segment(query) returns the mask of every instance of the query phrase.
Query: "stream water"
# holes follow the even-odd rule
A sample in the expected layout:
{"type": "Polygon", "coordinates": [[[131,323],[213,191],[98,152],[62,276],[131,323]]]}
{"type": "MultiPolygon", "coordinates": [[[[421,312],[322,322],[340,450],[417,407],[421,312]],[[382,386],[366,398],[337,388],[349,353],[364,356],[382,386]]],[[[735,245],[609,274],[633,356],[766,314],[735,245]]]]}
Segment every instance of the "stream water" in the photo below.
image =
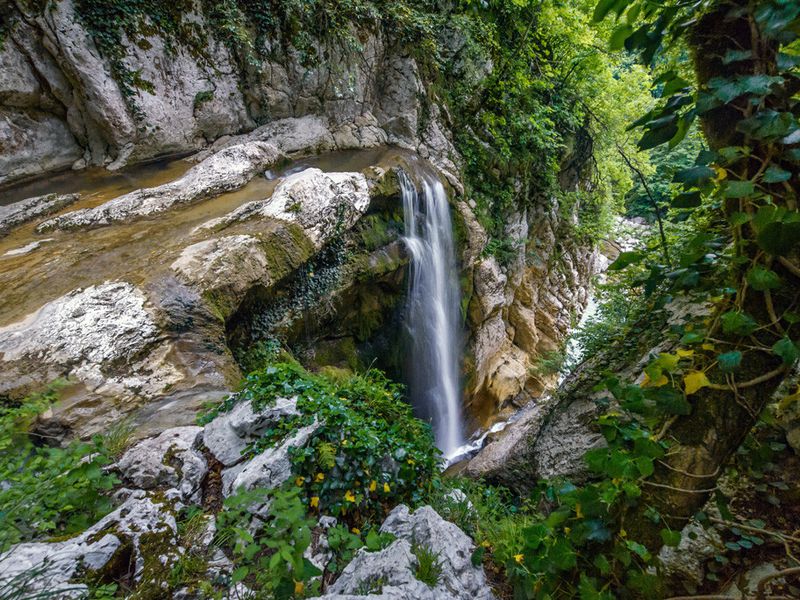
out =
{"type": "Polygon", "coordinates": [[[411,258],[406,319],[412,350],[408,358],[408,376],[410,396],[419,416],[432,424],[436,443],[446,458],[455,453],[464,442],[459,366],[461,352],[459,286],[457,277],[452,225],[447,196],[441,180],[424,171],[417,171],[415,183],[405,172],[400,175],[404,211],[405,239],[411,258]]]}

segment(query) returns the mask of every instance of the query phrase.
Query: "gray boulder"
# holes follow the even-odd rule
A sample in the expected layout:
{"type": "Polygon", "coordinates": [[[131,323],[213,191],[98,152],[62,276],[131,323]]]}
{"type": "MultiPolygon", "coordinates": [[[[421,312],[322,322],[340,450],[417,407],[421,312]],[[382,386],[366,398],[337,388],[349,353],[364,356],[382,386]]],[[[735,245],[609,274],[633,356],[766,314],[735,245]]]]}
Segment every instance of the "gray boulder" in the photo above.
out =
{"type": "Polygon", "coordinates": [[[301,414],[296,410],[296,398],[278,398],[273,404],[257,412],[253,410],[251,402],[247,401],[237,403],[230,412],[222,413],[206,426],[202,435],[202,441],[217,460],[227,467],[231,467],[242,460],[242,453],[248,445],[258,439],[267,428],[287,418],[301,414]]]}
{"type": "MultiPolygon", "coordinates": [[[[133,493],[121,506],[81,534],[69,540],[49,543],[41,542],[18,544],[0,556],[0,587],[15,585],[34,598],[41,592],[57,593],[59,598],[84,598],[89,590],[85,585],[70,583],[82,571],[98,571],[130,552],[133,579],[140,584],[158,585],[178,556],[176,521],[167,503],[157,501],[139,491],[133,493]]],[[[128,563],[119,565],[123,569],[129,569],[128,563]]]]}
{"type": "Polygon", "coordinates": [[[196,443],[203,429],[196,426],[187,426],[168,429],[156,437],[143,440],[128,450],[118,462],[116,466],[135,487],[148,490],[160,487],[177,488],[184,503],[199,503],[202,499],[201,484],[208,470],[206,461],[202,454],[196,450],[196,443]]]}
{"type": "Polygon", "coordinates": [[[351,600],[367,598],[371,600],[492,600],[496,598],[487,584],[483,568],[473,566],[471,560],[474,545],[471,539],[455,525],[442,519],[430,506],[424,506],[411,514],[407,506],[400,505],[391,512],[381,527],[381,531],[394,534],[398,538],[386,548],[378,552],[360,551],[322,598],[330,600],[351,600]],[[439,580],[433,588],[416,578],[415,573],[418,560],[414,554],[415,546],[423,547],[437,555],[441,569],[439,580]]]}
{"type": "MultiPolygon", "coordinates": [[[[222,471],[223,494],[227,497],[239,490],[249,491],[256,488],[273,489],[278,487],[288,480],[292,474],[289,452],[290,448],[304,446],[319,426],[316,422],[308,426],[301,428],[277,447],[269,448],[247,461],[222,471]]],[[[260,514],[264,509],[255,511],[260,514]]]]}

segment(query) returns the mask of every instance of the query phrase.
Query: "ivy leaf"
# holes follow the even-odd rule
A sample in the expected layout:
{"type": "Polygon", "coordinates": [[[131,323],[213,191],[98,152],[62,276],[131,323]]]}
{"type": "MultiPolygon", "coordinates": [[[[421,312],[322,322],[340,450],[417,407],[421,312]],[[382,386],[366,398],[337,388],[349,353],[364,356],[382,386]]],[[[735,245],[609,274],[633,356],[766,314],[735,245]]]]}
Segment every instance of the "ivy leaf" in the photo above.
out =
{"type": "Polygon", "coordinates": [[[671,140],[679,131],[677,123],[674,120],[665,126],[649,129],[638,142],[638,147],[642,150],[652,149],[671,140]]]}
{"type": "Polygon", "coordinates": [[[717,355],[717,359],[720,370],[726,373],[730,373],[736,370],[741,363],[742,357],[742,353],[738,351],[733,351],[717,355]]]}
{"type": "Polygon", "coordinates": [[[765,183],[778,183],[788,181],[791,177],[791,173],[778,167],[775,165],[770,165],[767,169],[762,178],[765,183]]]}
{"type": "Polygon", "coordinates": [[[800,223],[794,222],[789,223],[776,221],[767,224],[759,233],[756,240],[759,246],[768,253],[774,256],[784,256],[790,252],[796,245],[800,243],[800,223]]]}
{"type": "Polygon", "coordinates": [[[697,186],[711,180],[717,173],[711,168],[707,166],[696,166],[679,171],[674,175],[673,182],[678,183],[682,183],[687,186],[697,186]]]}
{"type": "Polygon", "coordinates": [[[782,138],[792,133],[798,128],[793,114],[786,112],[779,113],[773,110],[764,110],[751,117],[740,121],[737,126],[737,130],[756,139],[767,140],[782,138]]]}
{"type": "Polygon", "coordinates": [[[665,413],[673,415],[681,415],[685,416],[691,414],[692,410],[692,406],[683,395],[673,388],[664,386],[665,387],[648,388],[645,393],[646,397],[655,403],[658,409],[665,413]]]}
{"type": "Polygon", "coordinates": [[[681,532],[667,529],[661,529],[660,534],[664,545],[672,547],[676,547],[679,545],[681,538],[681,532]]]}
{"type": "Polygon", "coordinates": [[[675,197],[672,201],[672,208],[694,208],[700,206],[701,202],[701,196],[700,192],[684,192],[675,197]]]}
{"type": "Polygon", "coordinates": [[[611,35],[609,44],[610,50],[619,50],[623,48],[625,41],[633,32],[632,26],[628,24],[623,24],[615,28],[615,29],[611,35]]]}
{"type": "Polygon", "coordinates": [[[753,181],[728,181],[725,186],[724,193],[727,198],[741,198],[753,195],[755,188],[753,181]]]}
{"type": "Polygon", "coordinates": [[[758,291],[764,291],[779,288],[781,285],[781,281],[777,273],[760,265],[756,265],[748,271],[746,278],[747,283],[754,289],[758,291]]]}
{"type": "Polygon", "coordinates": [[[731,214],[729,219],[730,223],[735,227],[740,226],[750,221],[752,217],[748,214],[743,212],[735,212],[731,214]]]}
{"type": "Polygon", "coordinates": [[[684,376],[685,395],[690,395],[711,384],[703,371],[691,371],[684,376]]]}
{"type": "Polygon", "coordinates": [[[788,365],[794,364],[794,363],[800,356],[800,349],[792,340],[787,337],[785,337],[773,345],[772,349],[775,354],[782,358],[783,362],[788,365]]]}
{"type": "Polygon", "coordinates": [[[620,253],[616,260],[608,267],[608,270],[621,270],[633,264],[637,264],[643,260],[645,256],[643,253],[634,251],[626,251],[620,253]]]}
{"type": "Polygon", "coordinates": [[[722,328],[724,333],[745,336],[751,334],[757,327],[757,323],[750,316],[745,313],[732,311],[724,314],[721,317],[722,328]]]}

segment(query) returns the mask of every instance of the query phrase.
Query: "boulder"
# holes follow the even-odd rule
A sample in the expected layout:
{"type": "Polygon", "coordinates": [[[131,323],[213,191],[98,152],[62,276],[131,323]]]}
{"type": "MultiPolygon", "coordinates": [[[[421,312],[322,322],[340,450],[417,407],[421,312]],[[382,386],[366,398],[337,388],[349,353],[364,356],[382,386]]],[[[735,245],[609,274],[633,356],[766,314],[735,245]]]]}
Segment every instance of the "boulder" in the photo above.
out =
{"type": "Polygon", "coordinates": [[[66,229],[98,227],[129,219],[157,214],[168,210],[176,205],[192,203],[240,188],[256,175],[281,159],[283,155],[273,145],[262,142],[253,142],[226,148],[212,155],[191,169],[181,178],[154,188],[140,189],[109,201],[96,207],[70,212],[44,222],[36,230],[41,232],[56,229],[66,229]]]}
{"type": "Polygon", "coordinates": [[[491,600],[496,598],[488,585],[482,566],[473,566],[471,558],[474,547],[472,540],[454,524],[444,520],[430,506],[425,506],[412,513],[407,506],[399,505],[389,515],[381,527],[381,531],[393,534],[398,538],[386,548],[378,552],[360,551],[322,598],[330,600],[349,600],[357,598],[367,598],[371,600],[491,600]],[[432,587],[416,578],[415,573],[418,560],[414,553],[418,546],[437,555],[441,571],[438,582],[432,587]]]}
{"type": "MultiPolygon", "coordinates": [[[[273,489],[280,486],[291,477],[291,462],[289,456],[290,448],[304,446],[319,426],[316,422],[308,426],[301,428],[279,445],[265,450],[248,461],[235,465],[222,471],[223,494],[227,497],[240,490],[248,491],[257,488],[273,489]]],[[[262,513],[264,509],[255,512],[262,513]]]]}
{"type": "Polygon", "coordinates": [[[81,534],[68,540],[56,542],[35,542],[18,544],[0,556],[0,589],[12,583],[33,598],[38,593],[58,594],[58,598],[84,598],[89,590],[85,585],[72,583],[73,577],[83,572],[93,573],[104,569],[121,570],[117,575],[122,579],[129,573],[138,584],[159,586],[178,557],[176,520],[168,503],[146,495],[140,491],[133,493],[121,506],[81,534]]]}
{"type": "Polygon", "coordinates": [[[338,232],[349,229],[366,211],[371,201],[366,176],[360,173],[326,173],[316,168],[310,168],[288,176],[278,185],[270,198],[263,200],[246,203],[221,219],[205,224],[209,228],[221,229],[236,223],[256,218],[269,218],[298,225],[318,250],[338,232]]]}
{"type": "Polygon", "coordinates": [[[0,237],[7,235],[13,228],[32,220],[55,212],[75,202],[80,198],[80,194],[57,194],[53,193],[35,197],[4,206],[0,206],[0,237]]]}
{"type": "Polygon", "coordinates": [[[265,430],[283,420],[300,414],[296,407],[296,398],[277,398],[275,403],[256,412],[253,409],[250,401],[238,402],[230,412],[220,414],[205,427],[202,436],[203,443],[219,462],[226,467],[230,467],[242,460],[242,452],[252,443],[258,439],[265,430]]]}
{"type": "Polygon", "coordinates": [[[189,504],[199,504],[202,499],[201,484],[208,470],[206,461],[202,454],[196,449],[197,441],[203,431],[202,427],[192,426],[169,428],[157,436],[144,440],[128,450],[116,464],[125,479],[137,488],[148,490],[160,487],[176,488],[180,493],[182,501],[189,504]]]}
{"type": "Polygon", "coordinates": [[[65,122],[52,115],[42,111],[26,109],[4,109],[0,104],[0,180],[0,184],[16,179],[67,169],[82,156],[83,152],[65,122]]]}

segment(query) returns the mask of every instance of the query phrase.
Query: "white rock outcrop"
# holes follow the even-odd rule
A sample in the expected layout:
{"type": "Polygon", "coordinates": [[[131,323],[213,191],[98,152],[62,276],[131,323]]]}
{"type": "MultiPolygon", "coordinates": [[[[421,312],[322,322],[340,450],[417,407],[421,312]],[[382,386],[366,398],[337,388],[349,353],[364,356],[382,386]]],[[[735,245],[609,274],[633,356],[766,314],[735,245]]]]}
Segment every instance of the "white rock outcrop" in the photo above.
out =
{"type": "Polygon", "coordinates": [[[422,507],[412,513],[406,505],[399,505],[389,515],[381,527],[381,531],[393,534],[398,538],[384,549],[378,552],[360,551],[322,598],[329,600],[352,600],[356,598],[378,600],[494,600],[495,596],[489,587],[482,566],[473,566],[471,558],[474,547],[473,541],[454,524],[444,520],[429,506],[422,507]],[[415,571],[418,563],[414,551],[418,545],[437,555],[441,571],[438,582],[432,587],[416,578],[415,571]]]}
{"type": "Polygon", "coordinates": [[[53,193],[27,199],[4,206],[0,206],[0,237],[7,235],[11,229],[31,220],[53,213],[75,202],[80,198],[80,194],[57,194],[53,193]]]}
{"type": "Polygon", "coordinates": [[[125,452],[116,465],[125,479],[137,488],[148,490],[160,487],[177,488],[183,502],[190,504],[199,504],[202,499],[201,485],[208,470],[208,465],[201,452],[196,449],[198,440],[202,434],[203,428],[195,426],[186,426],[167,429],[157,436],[141,441],[125,452]]]}
{"type": "Polygon", "coordinates": [[[271,197],[263,200],[246,203],[221,219],[205,224],[209,228],[222,228],[238,222],[256,218],[270,218],[299,225],[318,249],[339,232],[350,228],[368,208],[370,200],[369,190],[366,177],[360,173],[324,172],[316,168],[309,168],[286,177],[276,188],[271,197]]]}
{"type": "Polygon", "coordinates": [[[215,458],[226,467],[230,467],[242,460],[242,454],[249,444],[257,440],[265,430],[283,420],[300,414],[296,407],[296,398],[278,398],[273,404],[258,411],[253,410],[251,402],[247,401],[238,402],[230,412],[222,413],[206,425],[202,435],[202,441],[215,458]]]}
{"type": "Polygon", "coordinates": [[[53,229],[67,229],[102,226],[117,222],[164,212],[177,205],[195,202],[240,188],[255,176],[279,160],[283,156],[273,145],[263,142],[252,142],[226,148],[210,156],[187,172],[183,177],[157,187],[137,190],[116,198],[96,207],[70,212],[41,223],[37,229],[41,232],[53,229]]]}
{"type": "Polygon", "coordinates": [[[0,589],[13,582],[31,597],[36,597],[37,592],[57,593],[59,598],[84,598],[89,590],[85,585],[72,583],[72,578],[82,570],[97,571],[106,566],[123,547],[130,547],[131,552],[133,581],[141,582],[149,576],[146,562],[159,561],[159,557],[148,555],[144,545],[155,535],[161,542],[165,564],[177,559],[177,524],[169,506],[138,491],[133,493],[121,506],[78,536],[62,542],[41,543],[37,542],[19,544],[0,556],[0,589]]]}
{"type": "Polygon", "coordinates": [[[229,496],[240,490],[248,491],[257,488],[273,489],[281,485],[290,478],[292,473],[289,452],[291,448],[303,447],[319,426],[316,422],[300,429],[276,447],[269,448],[258,454],[251,459],[224,470],[222,474],[223,494],[229,496]]]}

